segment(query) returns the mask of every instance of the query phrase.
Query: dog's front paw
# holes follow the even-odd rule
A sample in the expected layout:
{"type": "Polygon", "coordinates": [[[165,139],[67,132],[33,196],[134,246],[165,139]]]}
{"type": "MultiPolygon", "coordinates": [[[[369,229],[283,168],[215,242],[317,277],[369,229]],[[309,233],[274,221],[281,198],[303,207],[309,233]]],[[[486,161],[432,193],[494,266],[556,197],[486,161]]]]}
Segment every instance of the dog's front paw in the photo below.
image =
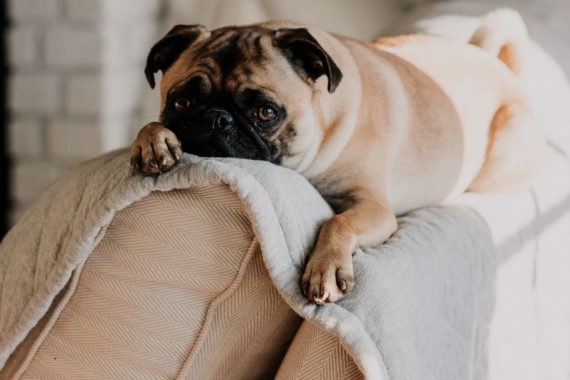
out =
{"type": "Polygon", "coordinates": [[[137,136],[131,147],[130,155],[131,159],[131,164],[136,170],[146,174],[156,174],[163,173],[173,167],[180,158],[182,154],[181,143],[173,132],[165,127],[160,122],[152,122],[143,127],[137,136]]]}
{"type": "Polygon", "coordinates": [[[341,299],[347,293],[351,291],[354,285],[352,259],[351,255],[335,255],[320,251],[315,251],[306,266],[301,285],[303,293],[309,300],[317,304],[321,305],[325,303],[333,303],[341,299]]]}

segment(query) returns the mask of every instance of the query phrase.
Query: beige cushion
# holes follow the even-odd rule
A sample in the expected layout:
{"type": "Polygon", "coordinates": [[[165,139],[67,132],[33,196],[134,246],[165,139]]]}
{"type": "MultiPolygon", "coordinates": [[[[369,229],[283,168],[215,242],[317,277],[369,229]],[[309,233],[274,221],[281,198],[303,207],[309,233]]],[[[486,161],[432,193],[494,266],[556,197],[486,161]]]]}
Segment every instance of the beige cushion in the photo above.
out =
{"type": "Polygon", "coordinates": [[[332,379],[355,380],[365,379],[352,359],[345,350],[341,344],[339,338],[332,335],[307,321],[305,321],[297,333],[281,365],[278,373],[276,377],[277,380],[300,379],[332,379]]]}
{"type": "Polygon", "coordinates": [[[224,186],[154,193],[117,214],[99,245],[75,274],[59,301],[9,360],[0,377],[55,379],[204,378],[237,379],[270,377],[275,373],[289,343],[301,320],[279,297],[263,265],[259,247],[244,209],[236,195],[224,186]]]}

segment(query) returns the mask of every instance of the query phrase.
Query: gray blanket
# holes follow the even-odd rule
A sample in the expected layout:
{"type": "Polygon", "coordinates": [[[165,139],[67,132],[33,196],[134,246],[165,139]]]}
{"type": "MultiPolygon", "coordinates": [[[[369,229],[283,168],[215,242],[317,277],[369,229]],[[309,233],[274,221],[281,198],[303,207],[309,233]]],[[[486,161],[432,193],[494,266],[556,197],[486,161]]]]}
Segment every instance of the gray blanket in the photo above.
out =
{"type": "Polygon", "coordinates": [[[73,168],[40,197],[5,238],[0,247],[0,368],[31,329],[47,311],[54,298],[68,281],[75,268],[86,259],[104,234],[115,213],[152,192],[210,184],[227,183],[244,202],[261,245],[264,261],[275,285],[286,302],[300,315],[336,335],[368,379],[455,379],[478,378],[485,370],[484,347],[487,323],[493,302],[494,250],[488,227],[472,210],[459,206],[436,207],[419,210],[399,219],[399,229],[389,241],[378,247],[357,252],[354,258],[356,285],[352,293],[338,304],[319,306],[308,303],[299,291],[299,282],[306,256],[310,253],[319,225],[333,214],[331,209],[305,179],[289,170],[262,162],[227,159],[202,159],[188,155],[169,173],[156,177],[144,177],[130,173],[127,151],[122,150],[107,154],[73,168]]]}

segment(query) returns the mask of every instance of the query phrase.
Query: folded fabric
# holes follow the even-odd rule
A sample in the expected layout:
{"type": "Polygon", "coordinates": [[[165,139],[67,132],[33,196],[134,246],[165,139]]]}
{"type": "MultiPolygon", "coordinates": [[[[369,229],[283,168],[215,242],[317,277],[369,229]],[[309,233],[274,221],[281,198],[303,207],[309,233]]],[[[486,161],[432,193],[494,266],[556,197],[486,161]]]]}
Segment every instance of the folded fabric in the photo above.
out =
{"type": "Polygon", "coordinates": [[[492,306],[493,248],[489,232],[485,224],[473,211],[461,206],[437,207],[418,211],[400,219],[400,229],[387,243],[374,249],[358,251],[354,258],[357,285],[349,297],[336,305],[316,306],[306,301],[299,291],[299,278],[321,223],[332,215],[330,208],[305,179],[289,170],[263,162],[229,159],[203,159],[187,155],[170,173],[155,177],[144,177],[130,173],[127,153],[123,150],[110,153],[80,165],[68,172],[37,200],[5,238],[0,247],[0,366],[4,365],[8,357],[47,311],[58,292],[66,285],[74,269],[83,263],[103,236],[115,213],[152,192],[210,184],[227,183],[244,204],[261,247],[264,262],[275,285],[282,297],[297,313],[338,337],[365,376],[369,378],[387,378],[389,372],[402,378],[465,378],[479,357],[484,327],[492,306]]]}

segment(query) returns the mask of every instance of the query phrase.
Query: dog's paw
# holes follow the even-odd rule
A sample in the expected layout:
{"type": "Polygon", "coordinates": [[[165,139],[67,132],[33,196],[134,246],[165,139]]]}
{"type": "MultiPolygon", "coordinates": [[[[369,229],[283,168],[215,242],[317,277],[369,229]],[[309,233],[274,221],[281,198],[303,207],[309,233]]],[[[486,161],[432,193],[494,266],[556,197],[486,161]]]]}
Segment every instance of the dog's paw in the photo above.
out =
{"type": "Polygon", "coordinates": [[[353,272],[353,267],[351,255],[346,255],[341,257],[337,257],[321,252],[315,252],[306,267],[302,278],[301,287],[303,294],[311,301],[319,305],[326,303],[333,303],[338,301],[346,294],[351,291],[354,285],[353,272]]]}
{"type": "Polygon", "coordinates": [[[180,158],[182,154],[181,143],[173,132],[165,127],[160,122],[152,122],[143,127],[132,144],[130,152],[131,164],[134,169],[147,175],[164,173],[174,166],[180,158]]]}

